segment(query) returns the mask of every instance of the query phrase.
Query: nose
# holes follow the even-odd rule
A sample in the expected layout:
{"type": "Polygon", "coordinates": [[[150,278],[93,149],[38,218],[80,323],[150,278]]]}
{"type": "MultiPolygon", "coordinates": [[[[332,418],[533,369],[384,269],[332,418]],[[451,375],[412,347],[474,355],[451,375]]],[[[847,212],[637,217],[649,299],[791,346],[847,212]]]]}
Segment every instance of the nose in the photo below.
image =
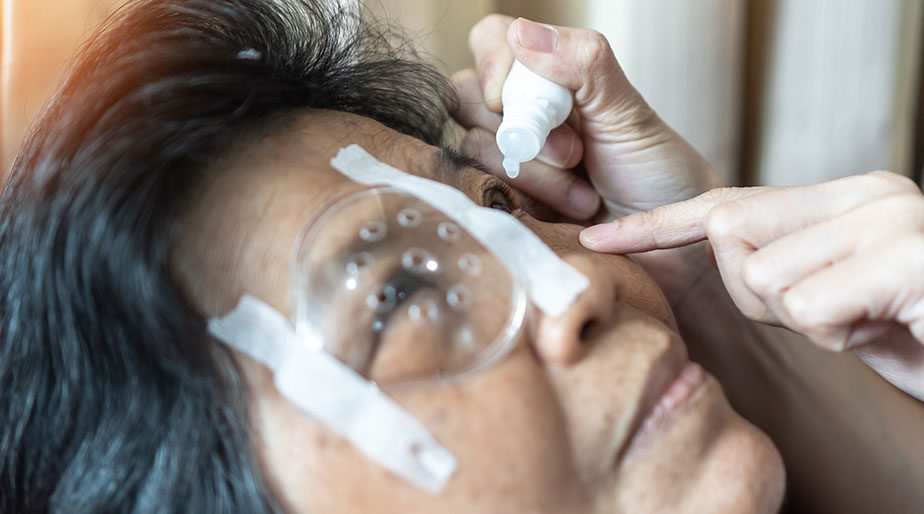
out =
{"type": "Polygon", "coordinates": [[[620,294],[612,274],[606,273],[594,264],[592,257],[586,255],[572,254],[563,258],[586,276],[590,285],[563,314],[556,316],[541,314],[532,326],[532,339],[536,352],[544,362],[571,365],[580,360],[589,349],[587,342],[596,324],[604,322],[613,315],[616,302],[620,300],[620,294]]]}

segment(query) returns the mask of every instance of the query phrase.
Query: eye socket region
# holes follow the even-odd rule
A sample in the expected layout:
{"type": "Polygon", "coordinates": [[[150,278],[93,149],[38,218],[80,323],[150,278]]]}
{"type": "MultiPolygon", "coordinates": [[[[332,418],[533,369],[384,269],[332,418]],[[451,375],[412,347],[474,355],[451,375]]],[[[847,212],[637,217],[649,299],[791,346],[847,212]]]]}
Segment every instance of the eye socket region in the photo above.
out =
{"type": "Polygon", "coordinates": [[[489,184],[484,191],[482,205],[493,209],[502,211],[511,214],[517,209],[510,187],[499,181],[495,184],[489,184]]]}

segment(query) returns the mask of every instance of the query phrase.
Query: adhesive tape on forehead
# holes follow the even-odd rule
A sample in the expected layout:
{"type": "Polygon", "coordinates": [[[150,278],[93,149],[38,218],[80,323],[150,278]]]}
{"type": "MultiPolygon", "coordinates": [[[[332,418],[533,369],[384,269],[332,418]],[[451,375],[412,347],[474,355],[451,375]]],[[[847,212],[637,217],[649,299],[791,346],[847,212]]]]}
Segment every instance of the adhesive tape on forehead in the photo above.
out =
{"type": "Polygon", "coordinates": [[[245,294],[235,309],[223,317],[209,319],[208,331],[219,340],[266,365],[273,371],[276,388],[288,402],[348,440],[370,459],[425,491],[435,494],[441,492],[457,467],[457,462],[453,455],[434,440],[427,428],[371,383],[330,355],[320,350],[303,336],[296,334],[284,316],[256,298],[245,294]]]}
{"type": "Polygon", "coordinates": [[[553,316],[561,314],[589,284],[587,278],[560,258],[531,231],[513,217],[499,211],[474,205],[462,192],[448,185],[406,173],[377,160],[358,145],[354,144],[340,150],[331,163],[340,173],[358,183],[373,186],[389,186],[410,194],[443,213],[463,228],[499,259],[512,274],[521,278],[531,301],[542,311],[553,316]]]}
{"type": "Polygon", "coordinates": [[[498,257],[448,215],[406,192],[389,186],[361,191],[335,200],[306,224],[294,255],[292,271],[296,330],[316,341],[327,353],[383,386],[461,377],[486,367],[504,355],[515,342],[526,312],[526,296],[521,279],[509,270],[498,257]]]}

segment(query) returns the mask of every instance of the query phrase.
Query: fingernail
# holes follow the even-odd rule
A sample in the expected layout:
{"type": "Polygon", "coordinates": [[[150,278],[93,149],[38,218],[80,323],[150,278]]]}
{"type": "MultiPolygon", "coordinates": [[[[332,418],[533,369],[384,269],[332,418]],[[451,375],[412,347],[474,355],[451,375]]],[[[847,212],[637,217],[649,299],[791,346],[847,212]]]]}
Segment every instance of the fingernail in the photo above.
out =
{"type": "Polygon", "coordinates": [[[568,195],[568,202],[573,211],[583,217],[588,217],[593,214],[598,210],[600,202],[600,197],[594,189],[582,182],[575,182],[570,189],[568,195]]]}
{"type": "Polygon", "coordinates": [[[517,35],[520,46],[534,51],[546,53],[554,52],[557,46],[558,34],[556,30],[551,26],[530,21],[520,17],[517,21],[517,35]]]}
{"type": "Polygon", "coordinates": [[[579,236],[581,242],[587,246],[591,247],[612,236],[613,232],[618,229],[618,221],[597,225],[584,229],[579,236]]]}

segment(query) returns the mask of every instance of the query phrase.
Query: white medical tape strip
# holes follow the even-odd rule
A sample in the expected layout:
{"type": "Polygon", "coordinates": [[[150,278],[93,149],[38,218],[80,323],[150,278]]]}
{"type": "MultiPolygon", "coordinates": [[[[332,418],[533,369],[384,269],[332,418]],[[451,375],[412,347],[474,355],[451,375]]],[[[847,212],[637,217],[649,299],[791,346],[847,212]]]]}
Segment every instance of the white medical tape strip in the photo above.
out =
{"type": "Polygon", "coordinates": [[[358,145],[353,144],[340,150],[331,163],[334,168],[353,181],[370,186],[389,186],[409,193],[440,211],[463,227],[484,246],[499,258],[514,275],[522,277],[531,301],[546,314],[555,316],[564,312],[589,285],[588,279],[576,269],[561,259],[531,231],[513,217],[500,211],[475,205],[464,193],[448,185],[406,173],[379,161],[358,145]]]}
{"type": "Polygon", "coordinates": [[[210,319],[207,324],[210,334],[230,346],[263,363],[273,370],[276,387],[287,400],[306,414],[318,420],[349,441],[369,458],[420,488],[433,494],[441,492],[457,467],[456,458],[432,438],[427,428],[370,382],[323,350],[311,349],[305,339],[297,334],[284,316],[255,297],[244,295],[235,309],[223,317],[210,319]]]}

